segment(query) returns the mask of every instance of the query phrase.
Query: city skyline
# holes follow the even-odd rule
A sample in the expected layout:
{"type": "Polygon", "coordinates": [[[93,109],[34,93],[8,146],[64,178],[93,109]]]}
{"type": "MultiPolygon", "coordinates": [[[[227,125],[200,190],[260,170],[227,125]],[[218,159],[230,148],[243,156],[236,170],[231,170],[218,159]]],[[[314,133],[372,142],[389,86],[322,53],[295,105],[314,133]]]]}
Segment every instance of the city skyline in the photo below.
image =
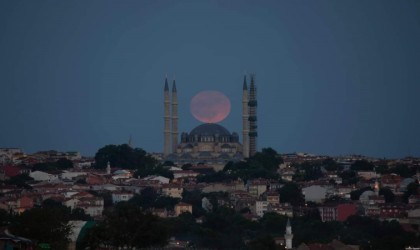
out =
{"type": "Polygon", "coordinates": [[[391,158],[420,155],[420,116],[420,106],[417,102],[420,74],[420,2],[413,1],[330,2],[326,1],[306,2],[266,1],[262,4],[245,1],[187,1],[183,2],[155,1],[148,3],[134,1],[116,2],[109,1],[63,2],[2,1],[0,5],[1,27],[0,50],[3,55],[0,59],[0,104],[3,108],[0,138],[0,147],[18,147],[27,152],[55,149],[61,151],[79,151],[84,155],[92,155],[104,145],[127,143],[131,137],[134,146],[153,152],[162,152],[163,106],[162,88],[167,72],[169,83],[175,76],[178,89],[179,132],[189,131],[200,124],[189,112],[189,103],[195,94],[208,90],[221,91],[231,100],[231,113],[221,124],[233,132],[241,133],[241,93],[244,74],[255,72],[258,91],[258,148],[271,147],[280,153],[303,152],[332,156],[352,154],[391,158]]]}

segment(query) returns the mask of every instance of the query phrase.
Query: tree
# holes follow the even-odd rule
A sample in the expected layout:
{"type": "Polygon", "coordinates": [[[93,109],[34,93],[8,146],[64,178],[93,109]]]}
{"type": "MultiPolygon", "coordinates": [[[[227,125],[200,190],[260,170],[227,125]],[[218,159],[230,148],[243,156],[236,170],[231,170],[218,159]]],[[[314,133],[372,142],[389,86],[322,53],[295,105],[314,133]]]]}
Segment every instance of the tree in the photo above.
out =
{"type": "Polygon", "coordinates": [[[121,145],[108,145],[99,149],[95,155],[95,168],[100,169],[105,169],[109,161],[113,166],[115,166],[126,169],[130,169],[153,168],[157,165],[157,160],[147,154],[143,149],[137,148],[132,148],[126,144],[121,145]]]}
{"type": "Polygon", "coordinates": [[[189,170],[194,166],[192,164],[188,163],[186,164],[184,164],[181,168],[184,170],[189,170]]]}
{"type": "Polygon", "coordinates": [[[330,222],[323,222],[319,219],[314,220],[307,220],[303,218],[298,218],[293,220],[293,230],[294,236],[293,240],[296,244],[300,244],[301,242],[310,243],[328,243],[335,239],[339,237],[344,229],[342,223],[334,221],[330,222]]]}
{"type": "Polygon", "coordinates": [[[400,224],[396,221],[381,221],[367,217],[362,216],[352,215],[345,222],[346,230],[341,235],[343,243],[354,244],[360,245],[364,249],[402,249],[406,246],[419,244],[419,238],[414,235],[416,234],[409,233],[403,230],[400,224]]]}
{"type": "Polygon", "coordinates": [[[343,184],[348,185],[355,184],[359,181],[359,177],[357,177],[356,172],[351,170],[349,170],[341,172],[340,176],[342,179],[343,184]]]}
{"type": "Polygon", "coordinates": [[[237,179],[239,178],[245,181],[252,179],[258,178],[275,179],[279,179],[279,174],[278,176],[277,171],[279,164],[283,162],[281,158],[277,154],[274,150],[270,149],[263,149],[263,152],[257,152],[254,156],[250,158],[246,161],[234,162],[228,162],[225,166],[223,170],[226,174],[226,179],[237,179]]]}
{"type": "Polygon", "coordinates": [[[323,175],[321,171],[320,163],[316,161],[312,162],[306,161],[301,164],[296,166],[299,169],[304,170],[303,180],[305,181],[316,180],[322,177],[323,175]]]}
{"type": "Polygon", "coordinates": [[[253,165],[258,166],[265,169],[269,171],[276,171],[281,163],[283,163],[283,160],[274,149],[270,148],[263,148],[261,152],[257,152],[254,156],[250,157],[248,162],[251,166],[253,165]]]}
{"type": "Polygon", "coordinates": [[[165,196],[159,196],[156,200],[153,205],[153,207],[158,208],[164,208],[168,210],[174,210],[174,206],[178,203],[179,203],[180,198],[176,198],[165,196]]]}
{"type": "Polygon", "coordinates": [[[276,234],[280,234],[280,235],[284,233],[288,217],[284,216],[285,215],[280,215],[276,213],[271,212],[269,213],[265,213],[264,215],[259,221],[262,227],[262,230],[266,233],[276,234]]]}
{"type": "Polygon", "coordinates": [[[65,158],[62,158],[60,159],[56,162],[55,163],[56,168],[62,170],[69,169],[73,168],[73,163],[72,161],[65,158]]]}
{"type": "Polygon", "coordinates": [[[406,178],[412,177],[416,173],[416,169],[414,168],[410,168],[405,164],[400,164],[391,169],[390,170],[391,173],[394,173],[403,177],[406,178]]]}
{"type": "Polygon", "coordinates": [[[202,224],[201,229],[197,233],[199,238],[198,243],[199,247],[203,248],[224,249],[239,249],[244,248],[243,236],[246,229],[243,225],[245,219],[240,215],[236,214],[234,210],[229,208],[221,207],[215,211],[211,213],[206,213],[204,223],[202,224]]]}
{"type": "Polygon", "coordinates": [[[22,174],[15,176],[11,177],[10,179],[6,181],[6,184],[11,185],[15,185],[18,187],[24,188],[27,189],[32,189],[32,187],[26,183],[29,181],[33,181],[34,179],[27,174],[25,173],[26,174],[22,174]]]}
{"type": "Polygon", "coordinates": [[[10,225],[10,229],[13,234],[22,236],[30,239],[38,243],[46,243],[50,245],[52,249],[66,249],[69,242],[69,236],[71,231],[71,227],[68,223],[68,215],[63,209],[51,207],[47,207],[45,208],[35,208],[26,211],[21,214],[16,216],[10,225]]]}
{"type": "Polygon", "coordinates": [[[393,192],[388,188],[381,188],[379,191],[379,195],[383,195],[385,199],[386,204],[387,203],[391,203],[394,202],[395,198],[395,196],[393,192]]]}
{"type": "Polygon", "coordinates": [[[408,200],[411,195],[418,195],[419,193],[419,183],[417,179],[416,181],[411,183],[407,186],[407,190],[406,191],[403,195],[403,201],[406,203],[408,203],[408,200]]]}
{"type": "Polygon", "coordinates": [[[192,205],[193,209],[192,213],[195,218],[199,217],[205,214],[205,210],[202,207],[202,196],[201,191],[196,189],[197,190],[188,191],[184,189],[183,193],[182,194],[182,201],[184,202],[192,205]]]}
{"type": "Polygon", "coordinates": [[[104,220],[92,228],[84,240],[84,246],[88,246],[93,249],[95,249],[101,245],[105,245],[117,248],[122,248],[127,247],[128,249],[135,248],[162,247],[167,243],[168,237],[168,231],[159,218],[151,214],[146,214],[142,212],[141,208],[127,202],[119,202],[113,211],[109,211],[105,213],[104,220]]]}
{"type": "Polygon", "coordinates": [[[172,166],[176,166],[173,161],[165,161],[163,164],[163,166],[167,166],[171,167],[172,166]]]}
{"type": "Polygon", "coordinates": [[[140,195],[134,195],[133,198],[130,199],[129,202],[130,203],[138,207],[140,207],[143,209],[147,209],[153,207],[158,197],[158,195],[156,191],[151,187],[147,187],[142,190],[141,189],[140,195]]]}
{"type": "Polygon", "coordinates": [[[73,168],[73,162],[65,158],[61,158],[55,162],[37,163],[32,167],[32,170],[43,171],[63,170],[69,169],[73,168]]]}
{"type": "Polygon", "coordinates": [[[304,204],[304,198],[301,190],[299,186],[295,183],[289,182],[291,183],[287,183],[279,190],[280,196],[280,198],[282,202],[288,202],[295,206],[304,204]]]}
{"type": "Polygon", "coordinates": [[[276,249],[276,247],[277,247],[273,238],[273,237],[267,234],[263,236],[249,242],[247,246],[248,246],[249,249],[262,250],[267,250],[276,249]]]}
{"type": "Polygon", "coordinates": [[[202,175],[197,176],[197,181],[200,182],[210,183],[217,182],[221,182],[234,180],[237,178],[233,176],[226,173],[227,172],[220,171],[218,172],[202,175]]]}
{"type": "Polygon", "coordinates": [[[93,221],[93,218],[88,214],[86,214],[84,209],[80,208],[76,208],[72,210],[70,216],[70,220],[76,220],[89,221],[93,221]]]}
{"type": "Polygon", "coordinates": [[[330,158],[326,158],[328,159],[323,160],[322,164],[325,169],[325,170],[330,171],[337,171],[339,168],[337,163],[334,159],[330,158]]]}
{"type": "Polygon", "coordinates": [[[351,166],[351,170],[356,171],[370,171],[374,170],[375,166],[373,163],[366,160],[356,160],[351,166]]]}
{"type": "Polygon", "coordinates": [[[5,210],[4,209],[0,209],[0,227],[7,226],[11,219],[11,215],[5,210]]]}

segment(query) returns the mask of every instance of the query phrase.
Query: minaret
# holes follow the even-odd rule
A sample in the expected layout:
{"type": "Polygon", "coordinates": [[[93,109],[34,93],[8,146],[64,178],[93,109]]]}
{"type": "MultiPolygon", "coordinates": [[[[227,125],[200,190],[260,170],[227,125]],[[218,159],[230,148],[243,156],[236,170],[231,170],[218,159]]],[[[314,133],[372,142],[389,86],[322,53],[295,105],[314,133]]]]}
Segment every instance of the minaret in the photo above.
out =
{"type": "Polygon", "coordinates": [[[110,163],[108,160],[107,165],[106,171],[107,175],[111,174],[111,170],[110,163]]]}
{"type": "Polygon", "coordinates": [[[170,123],[170,104],[169,89],[167,80],[167,76],[165,79],[164,94],[164,146],[163,153],[165,157],[171,153],[171,147],[170,142],[171,138],[170,123]]]}
{"type": "Polygon", "coordinates": [[[244,77],[243,87],[242,104],[242,109],[243,129],[243,154],[244,158],[249,158],[249,124],[248,117],[249,119],[248,106],[248,101],[249,103],[248,94],[248,89],[246,79],[246,74],[244,77]]]}
{"type": "Polygon", "coordinates": [[[249,119],[248,117],[249,123],[249,156],[253,156],[256,153],[257,149],[257,105],[256,92],[255,79],[255,75],[251,73],[250,78],[250,83],[249,100],[248,104],[249,110],[249,119]]]}
{"type": "Polygon", "coordinates": [[[128,142],[127,146],[128,145],[131,149],[132,147],[132,136],[130,135],[128,142]]]}
{"type": "Polygon", "coordinates": [[[293,237],[292,230],[290,223],[290,220],[288,219],[286,227],[286,232],[284,236],[286,243],[285,249],[292,249],[292,241],[293,237]]]}
{"type": "Polygon", "coordinates": [[[374,191],[376,196],[379,196],[380,186],[378,180],[379,179],[376,179],[374,185],[374,191]]]}
{"type": "Polygon", "coordinates": [[[171,116],[172,122],[172,153],[176,153],[178,144],[178,110],[177,93],[175,79],[173,80],[172,91],[172,112],[171,116]]]}

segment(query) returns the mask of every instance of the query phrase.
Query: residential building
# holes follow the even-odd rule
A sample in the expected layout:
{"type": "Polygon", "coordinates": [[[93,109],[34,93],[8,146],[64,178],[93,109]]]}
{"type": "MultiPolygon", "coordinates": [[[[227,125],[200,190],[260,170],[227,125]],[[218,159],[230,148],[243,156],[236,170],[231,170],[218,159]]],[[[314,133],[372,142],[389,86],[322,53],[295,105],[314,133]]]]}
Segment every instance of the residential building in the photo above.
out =
{"type": "Polygon", "coordinates": [[[169,184],[165,184],[163,185],[161,190],[163,195],[175,198],[182,198],[183,188],[181,185],[169,184]]]}
{"type": "Polygon", "coordinates": [[[116,192],[112,192],[112,201],[114,204],[123,201],[127,201],[131,199],[134,196],[133,193],[124,191],[114,191],[116,192]]]}
{"type": "Polygon", "coordinates": [[[186,212],[188,212],[192,214],[192,205],[182,202],[181,202],[175,205],[175,215],[178,216],[183,213],[186,212]]]}
{"type": "Polygon", "coordinates": [[[261,217],[268,211],[268,207],[269,203],[267,201],[257,200],[254,205],[253,208],[254,215],[255,214],[260,217],[261,217]]]}
{"type": "Polygon", "coordinates": [[[281,215],[287,216],[291,218],[293,217],[293,208],[290,203],[280,203],[278,204],[269,204],[268,207],[268,211],[266,212],[273,212],[278,214],[281,215]]]}

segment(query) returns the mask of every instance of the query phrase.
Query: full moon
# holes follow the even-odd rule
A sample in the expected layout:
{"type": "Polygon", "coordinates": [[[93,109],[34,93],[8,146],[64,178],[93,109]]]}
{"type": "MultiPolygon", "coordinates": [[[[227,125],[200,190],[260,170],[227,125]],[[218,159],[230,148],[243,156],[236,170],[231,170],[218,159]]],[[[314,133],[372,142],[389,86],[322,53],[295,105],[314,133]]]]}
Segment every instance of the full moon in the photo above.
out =
{"type": "Polygon", "coordinates": [[[225,119],[229,115],[231,107],[230,100],[223,93],[216,91],[202,91],[195,95],[192,99],[190,105],[190,110],[193,116],[198,120],[205,123],[217,123],[225,119]]]}

